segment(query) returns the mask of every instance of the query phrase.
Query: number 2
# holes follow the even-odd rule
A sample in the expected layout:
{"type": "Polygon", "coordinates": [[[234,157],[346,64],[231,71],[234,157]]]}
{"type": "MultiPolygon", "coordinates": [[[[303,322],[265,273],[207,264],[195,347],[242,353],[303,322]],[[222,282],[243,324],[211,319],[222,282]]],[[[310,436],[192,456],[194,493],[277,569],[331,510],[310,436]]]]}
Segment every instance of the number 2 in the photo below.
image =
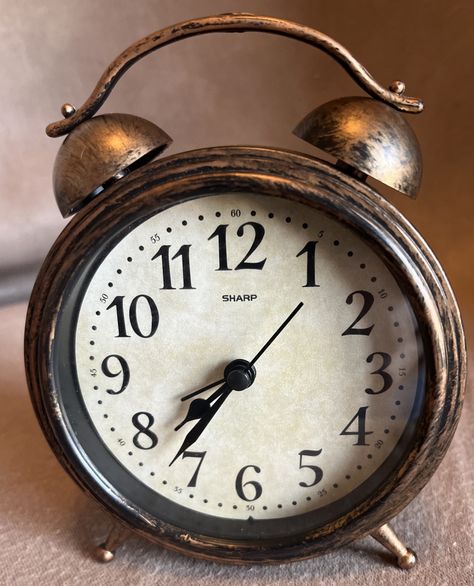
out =
{"type": "Polygon", "coordinates": [[[351,305],[353,302],[355,294],[363,297],[363,306],[358,316],[353,322],[342,334],[342,336],[351,335],[364,335],[368,336],[371,332],[374,326],[373,323],[370,327],[360,328],[353,327],[360,321],[365,317],[370,310],[374,302],[374,297],[370,292],[362,290],[358,290],[351,293],[346,299],[346,304],[351,305]]]}

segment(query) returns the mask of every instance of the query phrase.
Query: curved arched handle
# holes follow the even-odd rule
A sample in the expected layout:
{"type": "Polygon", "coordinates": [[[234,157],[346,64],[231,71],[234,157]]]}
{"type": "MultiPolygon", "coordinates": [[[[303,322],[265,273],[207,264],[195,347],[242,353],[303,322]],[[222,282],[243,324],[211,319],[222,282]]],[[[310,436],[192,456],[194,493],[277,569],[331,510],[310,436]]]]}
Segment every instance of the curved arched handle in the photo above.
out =
{"type": "Polygon", "coordinates": [[[148,54],[164,46],[189,37],[216,32],[239,32],[254,31],[280,35],[296,39],[316,47],[333,57],[368,94],[402,111],[415,113],[423,111],[423,102],[417,98],[403,96],[404,86],[402,82],[394,82],[391,87],[393,91],[385,89],[377,83],[367,71],[345,48],[330,37],[314,29],[287,20],[265,16],[260,16],[244,13],[240,14],[226,14],[189,20],[166,28],[151,34],[135,43],[120,54],[105,71],[90,96],[82,106],[76,110],[72,106],[65,104],[62,110],[66,118],[48,125],[46,131],[49,136],[54,137],[65,135],[82,122],[92,117],[104,102],[119,79],[133,64],[148,54]]]}

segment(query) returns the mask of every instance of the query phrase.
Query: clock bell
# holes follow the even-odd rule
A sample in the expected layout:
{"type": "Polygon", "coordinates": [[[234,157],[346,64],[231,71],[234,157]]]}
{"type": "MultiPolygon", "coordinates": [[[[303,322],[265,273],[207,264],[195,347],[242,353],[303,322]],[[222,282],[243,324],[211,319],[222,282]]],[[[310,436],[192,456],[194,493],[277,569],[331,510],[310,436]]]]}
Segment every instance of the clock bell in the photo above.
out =
{"type": "Polygon", "coordinates": [[[67,103],[60,108],[65,119],[48,125],[47,133],[51,138],[70,133],[59,150],[55,163],[53,181],[56,200],[63,217],[70,216],[127,174],[161,154],[173,140],[153,122],[127,114],[107,114],[93,117],[120,78],[134,62],[160,47],[190,36],[215,32],[230,32],[255,30],[292,37],[319,48],[333,57],[346,69],[359,85],[374,97],[351,97],[334,100],[316,108],[299,123],[293,132],[300,138],[335,157],[339,168],[362,181],[369,176],[411,197],[415,197],[419,189],[422,172],[421,154],[417,140],[407,121],[397,110],[415,113],[422,111],[423,103],[418,99],[405,96],[405,83],[395,80],[388,90],[380,86],[343,46],[321,32],[284,20],[247,14],[225,14],[191,21],[200,24],[187,27],[185,23],[146,37],[125,50],[107,69],[88,100],[78,109],[67,103]]]}
{"type": "Polygon", "coordinates": [[[362,179],[369,176],[406,195],[415,198],[420,186],[422,175],[422,161],[420,149],[416,136],[408,123],[402,115],[391,107],[377,100],[363,97],[348,97],[331,101],[318,107],[307,115],[294,130],[295,135],[336,158],[341,169],[362,179]]]}

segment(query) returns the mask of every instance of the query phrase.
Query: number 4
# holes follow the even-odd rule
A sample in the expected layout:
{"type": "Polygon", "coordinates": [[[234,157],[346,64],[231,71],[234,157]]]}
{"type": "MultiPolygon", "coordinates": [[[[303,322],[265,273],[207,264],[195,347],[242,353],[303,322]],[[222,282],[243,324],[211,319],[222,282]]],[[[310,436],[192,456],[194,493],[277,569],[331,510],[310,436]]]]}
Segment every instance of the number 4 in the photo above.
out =
{"type": "Polygon", "coordinates": [[[372,431],[366,431],[366,415],[368,406],[364,406],[366,407],[361,407],[340,434],[341,435],[353,435],[357,436],[357,442],[352,445],[360,445],[365,446],[370,445],[365,442],[366,436],[372,434],[372,431]],[[357,431],[350,431],[349,428],[357,421],[357,431]]]}

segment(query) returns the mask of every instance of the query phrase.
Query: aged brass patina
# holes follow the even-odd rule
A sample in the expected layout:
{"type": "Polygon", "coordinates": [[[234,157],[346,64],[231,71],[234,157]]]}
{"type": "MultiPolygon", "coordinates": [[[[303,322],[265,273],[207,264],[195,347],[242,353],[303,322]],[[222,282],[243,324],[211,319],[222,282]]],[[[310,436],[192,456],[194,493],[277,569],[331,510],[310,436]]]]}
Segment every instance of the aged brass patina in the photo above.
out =
{"type": "Polygon", "coordinates": [[[407,220],[364,181],[367,174],[414,198],[421,180],[421,158],[418,143],[407,123],[396,110],[415,113],[424,109],[420,99],[405,96],[405,83],[395,80],[388,89],[382,87],[343,46],[317,30],[285,20],[248,14],[226,14],[191,20],[159,30],[131,45],[112,62],[83,106],[62,105],[63,119],[47,126],[48,136],[70,135],[61,146],[54,169],[54,192],[63,217],[82,209],[58,238],[40,272],[30,302],[25,331],[25,364],[32,401],[44,432],[59,461],[80,486],[110,512],[119,523],[95,552],[103,563],[113,559],[115,551],[130,530],[168,548],[203,559],[236,563],[279,563],[318,555],[370,534],[396,556],[400,568],[411,569],[417,559],[386,523],[409,503],[428,481],[446,452],[460,416],[466,376],[466,350],[459,312],[449,284],[433,253],[407,220]],[[69,308],[71,284],[81,286],[87,259],[103,250],[106,243],[145,218],[206,193],[243,192],[276,196],[317,209],[329,210],[337,220],[360,231],[369,244],[377,248],[406,290],[426,342],[427,374],[426,399],[416,438],[407,455],[368,497],[334,522],[308,530],[304,535],[273,540],[218,539],[185,530],[171,521],[138,508],[133,496],[123,493],[85,465],[84,453],[73,438],[66,408],[61,407],[61,388],[54,372],[54,348],[58,332],[58,317],[69,308]],[[166,45],[201,33],[257,31],[287,36],[316,47],[333,57],[372,98],[346,98],[327,103],[310,113],[296,128],[295,134],[339,159],[335,166],[305,155],[277,149],[250,147],[218,147],[182,153],[144,165],[170,145],[171,137],[149,121],[130,115],[114,114],[93,117],[122,75],[139,59],[166,45]],[[107,188],[107,198],[94,197],[107,188]],[[140,165],[136,173],[117,181],[140,165]]]}
{"type": "Polygon", "coordinates": [[[63,218],[76,212],[106,187],[126,174],[131,170],[147,162],[163,151],[173,141],[166,133],[154,124],[142,118],[126,114],[108,114],[98,116],[84,122],[71,133],[60,147],[55,163],[53,175],[54,194],[63,218]]]}
{"type": "MultiPolygon", "coordinates": [[[[82,209],[57,240],[37,280],[26,322],[26,368],[32,399],[42,426],[59,460],[80,486],[107,508],[123,526],[170,549],[210,560],[238,563],[276,563],[304,558],[330,551],[371,533],[392,552],[401,566],[409,569],[415,560],[410,550],[386,528],[379,530],[415,497],[434,472],[446,451],[460,415],[466,374],[466,354],[459,312],[447,280],[428,246],[400,213],[366,184],[322,161],[292,152],[259,147],[216,147],[174,155],[145,165],[108,188],[107,198],[97,197],[82,209]],[[331,207],[336,218],[365,232],[371,244],[381,248],[407,290],[418,321],[429,342],[427,395],[418,440],[390,478],[364,502],[336,521],[309,533],[301,543],[259,543],[240,541],[218,540],[194,533],[158,519],[147,516],[125,497],[118,497],[81,466],[81,459],[75,447],[70,448],[60,432],[67,424],[57,394],[61,391],[43,364],[50,364],[57,317],[65,300],[64,292],[83,261],[96,251],[106,232],[118,233],[118,225],[131,225],[140,214],[154,213],[210,192],[221,193],[226,190],[284,197],[320,210],[331,207]],[[402,265],[395,259],[406,258],[402,265]]],[[[103,561],[111,560],[119,541],[115,529],[96,554],[103,561]]]]}
{"type": "Polygon", "coordinates": [[[402,115],[386,104],[370,98],[360,97],[347,97],[325,103],[308,114],[293,131],[295,135],[326,152],[361,172],[415,199],[420,186],[422,174],[422,160],[419,144],[413,131],[402,115]]]}
{"type": "Polygon", "coordinates": [[[409,549],[401,542],[396,534],[388,524],[385,524],[378,528],[378,529],[371,533],[371,536],[395,555],[397,559],[398,566],[402,569],[408,570],[415,566],[417,558],[413,550],[409,549]]]}
{"type": "Polygon", "coordinates": [[[79,124],[93,116],[105,101],[117,82],[132,65],[150,53],[175,42],[197,35],[214,33],[254,31],[290,37],[318,48],[332,57],[341,65],[360,87],[370,95],[391,105],[400,111],[418,113],[423,110],[423,103],[420,99],[404,95],[405,85],[402,81],[394,81],[387,90],[377,82],[346,48],[332,38],[310,27],[283,19],[246,13],[230,13],[190,20],[157,31],[141,39],[124,50],[106,69],[86,102],[76,110],[71,104],[65,104],[61,110],[65,119],[48,124],[46,131],[49,137],[57,137],[68,133],[79,124]]]}
{"type": "Polygon", "coordinates": [[[117,548],[126,540],[130,533],[123,525],[115,523],[109,532],[105,541],[96,548],[95,552],[97,560],[103,563],[108,563],[114,559],[117,548]]]}

